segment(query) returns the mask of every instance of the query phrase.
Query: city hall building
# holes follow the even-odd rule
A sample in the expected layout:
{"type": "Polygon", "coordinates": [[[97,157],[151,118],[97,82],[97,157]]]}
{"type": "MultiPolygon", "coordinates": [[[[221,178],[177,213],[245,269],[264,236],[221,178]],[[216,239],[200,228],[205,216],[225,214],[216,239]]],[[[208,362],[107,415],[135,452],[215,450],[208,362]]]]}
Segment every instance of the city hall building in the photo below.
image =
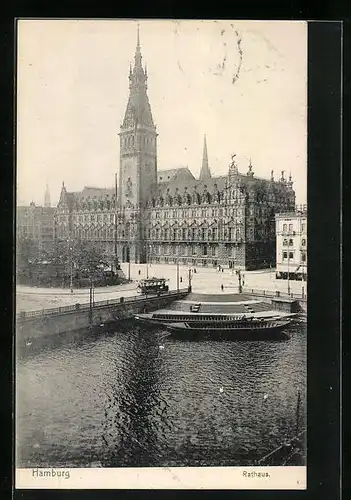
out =
{"type": "Polygon", "coordinates": [[[143,66],[138,32],[134,64],[129,73],[129,97],[119,134],[120,148],[119,184],[111,188],[98,188],[86,187],[80,192],[68,192],[63,183],[55,218],[55,238],[62,239],[76,238],[101,243],[113,265],[116,252],[119,261],[141,262],[176,263],[193,266],[223,266],[249,270],[275,265],[275,213],[293,211],[295,204],[295,195],[291,177],[285,179],[283,170],[279,179],[274,179],[273,169],[268,179],[256,178],[251,160],[246,172],[239,172],[234,153],[229,161],[228,174],[224,176],[212,176],[205,137],[204,142],[201,172],[198,180],[187,167],[170,170],[159,170],[157,163],[157,143],[158,137],[147,93],[147,71],[143,66]]]}

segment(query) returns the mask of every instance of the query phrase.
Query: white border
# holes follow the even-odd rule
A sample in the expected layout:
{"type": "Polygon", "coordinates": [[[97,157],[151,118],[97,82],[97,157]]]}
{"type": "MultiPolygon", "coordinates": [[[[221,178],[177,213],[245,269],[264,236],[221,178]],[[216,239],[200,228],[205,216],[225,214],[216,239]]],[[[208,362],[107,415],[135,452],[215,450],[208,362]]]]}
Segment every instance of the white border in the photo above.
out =
{"type": "Polygon", "coordinates": [[[306,482],[307,470],[306,466],[287,466],[285,467],[183,467],[139,468],[17,468],[15,472],[16,479],[15,484],[16,489],[184,489],[253,490],[275,489],[288,490],[306,490],[306,482]]]}

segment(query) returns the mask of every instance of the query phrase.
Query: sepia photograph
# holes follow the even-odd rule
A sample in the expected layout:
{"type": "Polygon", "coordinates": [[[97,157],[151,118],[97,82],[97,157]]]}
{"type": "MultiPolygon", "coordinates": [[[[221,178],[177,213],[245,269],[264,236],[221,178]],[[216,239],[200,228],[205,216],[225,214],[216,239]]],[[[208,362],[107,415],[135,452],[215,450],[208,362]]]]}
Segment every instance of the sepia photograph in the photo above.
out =
{"type": "Polygon", "coordinates": [[[16,488],[117,488],[306,489],[307,439],[307,21],[19,19],[17,23],[16,134],[16,195],[15,452],[16,488]]]}

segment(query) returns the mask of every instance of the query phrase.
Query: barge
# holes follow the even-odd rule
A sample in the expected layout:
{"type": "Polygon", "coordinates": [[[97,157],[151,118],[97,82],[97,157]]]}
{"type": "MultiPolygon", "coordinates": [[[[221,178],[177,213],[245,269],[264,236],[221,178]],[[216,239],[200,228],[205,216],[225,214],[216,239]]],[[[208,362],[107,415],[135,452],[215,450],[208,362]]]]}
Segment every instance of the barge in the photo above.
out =
{"type": "Polygon", "coordinates": [[[139,313],[134,316],[139,323],[155,327],[163,327],[173,335],[180,337],[199,336],[207,335],[234,338],[273,338],[277,336],[284,339],[290,338],[287,329],[296,313],[286,313],[282,311],[272,310],[270,306],[259,301],[248,298],[240,294],[213,296],[202,294],[191,294],[184,299],[174,302],[171,309],[164,309],[152,312],[139,313]]]}

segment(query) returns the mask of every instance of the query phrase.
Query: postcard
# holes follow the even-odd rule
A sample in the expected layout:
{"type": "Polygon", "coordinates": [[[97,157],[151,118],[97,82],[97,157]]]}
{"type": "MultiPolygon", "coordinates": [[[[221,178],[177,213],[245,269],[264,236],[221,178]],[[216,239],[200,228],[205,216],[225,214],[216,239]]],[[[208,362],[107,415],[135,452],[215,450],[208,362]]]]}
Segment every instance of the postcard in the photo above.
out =
{"type": "Polygon", "coordinates": [[[307,21],[21,19],[17,21],[17,40],[16,379],[16,489],[216,489],[221,490],[306,489],[307,441],[307,21]]]}

